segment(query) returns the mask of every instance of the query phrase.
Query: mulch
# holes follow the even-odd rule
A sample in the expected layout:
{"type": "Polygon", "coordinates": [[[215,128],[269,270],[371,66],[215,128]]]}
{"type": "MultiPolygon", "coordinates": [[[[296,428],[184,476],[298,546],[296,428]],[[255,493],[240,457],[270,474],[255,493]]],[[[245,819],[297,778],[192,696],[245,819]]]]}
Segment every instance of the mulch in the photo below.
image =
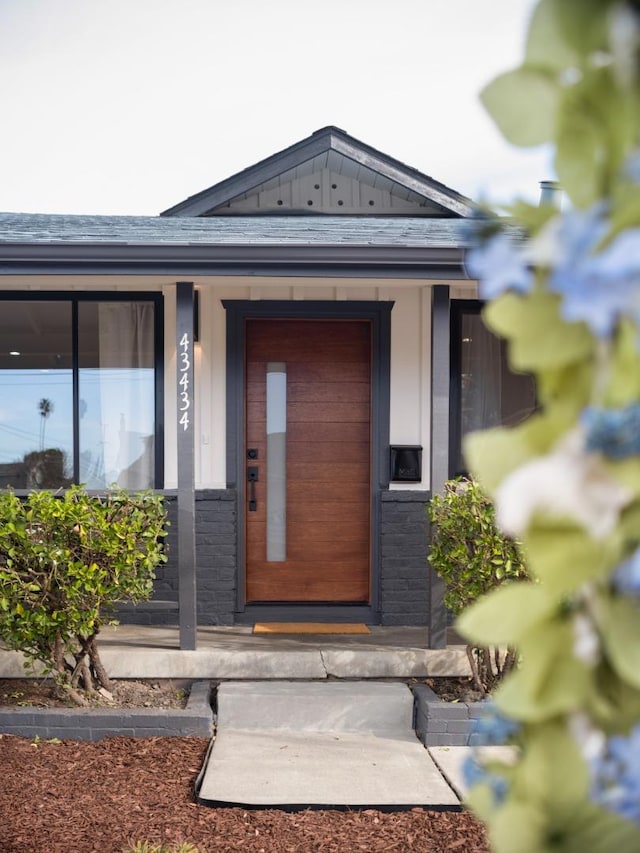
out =
{"type": "Polygon", "coordinates": [[[438,812],[421,809],[388,813],[370,809],[359,811],[308,810],[293,812],[271,809],[211,808],[195,804],[193,792],[195,779],[202,766],[208,741],[200,738],[110,738],[97,743],[68,741],[55,743],[0,735],[0,850],[4,853],[121,853],[138,840],[172,845],[188,840],[202,853],[241,851],[245,853],[305,853],[310,850],[331,853],[409,851],[489,853],[484,829],[468,812],[438,812]]]}

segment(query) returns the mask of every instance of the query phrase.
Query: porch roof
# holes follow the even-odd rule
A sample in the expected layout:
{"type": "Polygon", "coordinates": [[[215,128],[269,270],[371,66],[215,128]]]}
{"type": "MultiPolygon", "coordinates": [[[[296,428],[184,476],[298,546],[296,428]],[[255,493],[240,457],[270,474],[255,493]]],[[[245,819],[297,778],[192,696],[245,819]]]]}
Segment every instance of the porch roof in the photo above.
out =
{"type": "Polygon", "coordinates": [[[460,247],[468,233],[470,223],[460,218],[329,216],[310,217],[306,216],[164,217],[152,216],[109,216],[16,213],[0,213],[0,244],[49,243],[180,245],[190,244],[229,245],[264,245],[309,244],[335,246],[460,247]]]}
{"type": "Polygon", "coordinates": [[[465,279],[463,243],[470,223],[460,218],[333,216],[291,216],[169,217],[59,215],[20,213],[0,213],[0,275],[46,274],[159,275],[176,276],[235,275],[308,276],[449,279],[465,279]]]}

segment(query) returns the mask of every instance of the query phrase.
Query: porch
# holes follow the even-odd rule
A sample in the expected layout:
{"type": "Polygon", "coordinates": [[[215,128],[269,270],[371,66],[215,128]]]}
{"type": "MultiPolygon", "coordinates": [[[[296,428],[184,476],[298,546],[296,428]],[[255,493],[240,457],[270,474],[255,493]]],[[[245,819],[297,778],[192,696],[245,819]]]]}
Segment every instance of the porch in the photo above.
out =
{"type": "MultiPolygon", "coordinates": [[[[469,674],[465,649],[453,632],[449,631],[447,648],[429,649],[428,628],[372,626],[368,635],[254,635],[252,626],[213,626],[197,627],[197,650],[180,649],[180,630],[178,626],[152,626],[122,625],[103,628],[100,641],[101,658],[112,678],[241,680],[245,679],[347,679],[420,678],[430,676],[456,676],[469,674]]],[[[0,649],[0,678],[24,678],[25,674],[19,653],[0,649]]]]}

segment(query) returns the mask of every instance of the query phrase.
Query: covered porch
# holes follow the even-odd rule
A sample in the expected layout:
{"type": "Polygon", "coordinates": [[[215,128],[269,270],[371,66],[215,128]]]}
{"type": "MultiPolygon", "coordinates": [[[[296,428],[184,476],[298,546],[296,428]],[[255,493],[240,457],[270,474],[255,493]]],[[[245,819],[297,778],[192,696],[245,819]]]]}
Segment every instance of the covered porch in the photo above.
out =
{"type": "MultiPolygon", "coordinates": [[[[470,674],[465,649],[453,631],[449,628],[446,649],[429,649],[428,629],[419,627],[370,626],[370,633],[359,635],[254,635],[252,626],[207,626],[197,628],[197,649],[187,650],[181,648],[179,626],[161,626],[121,625],[102,629],[100,641],[101,657],[110,676],[114,678],[239,680],[244,679],[346,679],[421,678],[431,676],[458,676],[470,674]]],[[[20,653],[0,649],[0,678],[24,678],[25,674],[20,653]]]]}

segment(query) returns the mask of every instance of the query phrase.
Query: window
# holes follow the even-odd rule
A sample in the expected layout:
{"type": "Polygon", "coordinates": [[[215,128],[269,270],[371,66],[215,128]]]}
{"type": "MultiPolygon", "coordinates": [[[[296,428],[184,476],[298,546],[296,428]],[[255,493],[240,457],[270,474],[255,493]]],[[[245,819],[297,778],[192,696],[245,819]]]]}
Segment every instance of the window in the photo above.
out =
{"type": "Polygon", "coordinates": [[[454,300],[451,304],[451,372],[450,477],[467,471],[462,452],[463,437],[469,432],[501,425],[516,425],[537,408],[534,382],[529,375],[513,373],[508,364],[506,343],[490,332],[483,323],[481,315],[482,303],[476,301],[454,300]]]}
{"type": "Polygon", "coordinates": [[[59,488],[76,481],[91,489],[101,489],[113,484],[132,489],[151,488],[162,483],[161,390],[162,312],[159,294],[113,295],[37,295],[13,294],[0,299],[0,487],[29,488],[59,488]]]}

